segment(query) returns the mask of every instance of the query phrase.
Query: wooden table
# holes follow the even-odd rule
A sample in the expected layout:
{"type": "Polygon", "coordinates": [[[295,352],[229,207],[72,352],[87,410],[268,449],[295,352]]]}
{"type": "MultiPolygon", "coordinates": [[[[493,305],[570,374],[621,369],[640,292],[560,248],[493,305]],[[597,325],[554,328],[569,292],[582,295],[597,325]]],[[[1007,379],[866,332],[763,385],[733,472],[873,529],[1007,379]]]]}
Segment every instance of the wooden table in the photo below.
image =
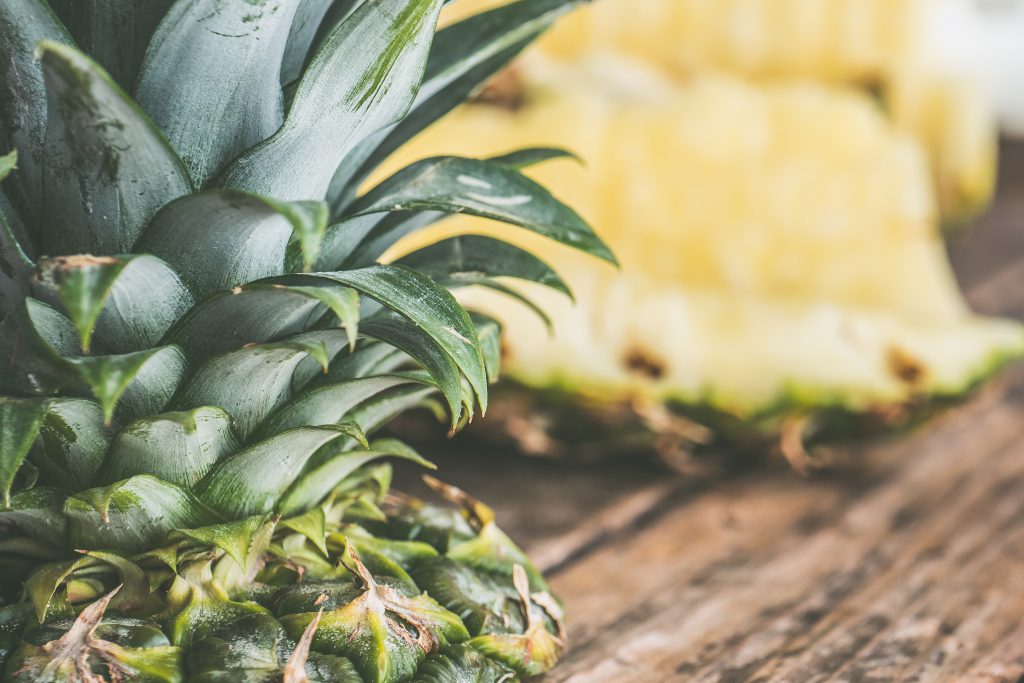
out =
{"type": "MultiPolygon", "coordinates": [[[[562,663],[543,683],[574,683],[894,681],[1024,682],[1024,370],[1015,370],[973,400],[910,434],[850,452],[855,466],[807,481],[782,468],[701,479],[679,477],[652,462],[615,462],[586,465],[485,454],[444,459],[441,475],[495,505],[504,528],[522,543],[548,573],[568,608],[571,648],[562,663]]],[[[953,261],[973,306],[984,313],[1024,317],[1024,143],[1005,144],[998,204],[980,227],[951,247],[953,261]]]]}

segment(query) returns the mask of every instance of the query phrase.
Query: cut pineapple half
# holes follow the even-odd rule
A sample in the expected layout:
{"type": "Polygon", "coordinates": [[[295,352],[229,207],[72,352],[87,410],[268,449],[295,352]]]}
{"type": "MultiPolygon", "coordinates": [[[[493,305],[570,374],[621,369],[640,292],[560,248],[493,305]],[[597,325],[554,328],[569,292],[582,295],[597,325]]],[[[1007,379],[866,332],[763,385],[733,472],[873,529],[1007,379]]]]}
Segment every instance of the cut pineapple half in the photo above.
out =
{"type": "MultiPolygon", "coordinates": [[[[535,386],[564,386],[608,402],[640,397],[702,406],[743,418],[783,417],[796,409],[835,407],[860,412],[916,401],[925,396],[961,394],[1007,360],[1024,352],[1024,329],[1015,322],[978,318],[969,312],[959,292],[937,228],[937,211],[923,152],[913,138],[895,129],[870,96],[809,82],[761,87],[731,77],[703,75],[680,88],[635,65],[600,59],[577,68],[556,67],[536,57],[522,68],[527,88],[523,105],[517,110],[477,104],[461,109],[403,151],[407,158],[482,149],[495,154],[518,145],[566,144],[584,157],[586,168],[558,161],[537,172],[538,179],[565,195],[604,231],[623,264],[620,273],[524,235],[523,245],[558,264],[577,294],[577,305],[532,287],[528,294],[550,312],[555,334],[550,338],[539,322],[480,291],[469,298],[505,322],[511,375],[535,386]]],[[[397,245],[391,256],[444,234],[488,231],[475,220],[458,218],[397,245]]]]}
{"type": "MultiPolygon", "coordinates": [[[[951,230],[963,226],[983,211],[994,195],[997,160],[997,116],[983,88],[969,79],[945,72],[934,63],[932,52],[943,36],[932,35],[936,3],[930,0],[642,0],[602,0],[580,9],[548,34],[539,45],[549,57],[572,63],[605,56],[625,57],[659,69],[671,78],[683,81],[703,72],[726,72],[760,83],[802,79],[858,89],[878,97],[897,125],[918,139],[926,151],[944,222],[951,230]]],[[[473,0],[456,4],[446,11],[449,22],[479,7],[499,6],[508,0],[473,0]]]]}

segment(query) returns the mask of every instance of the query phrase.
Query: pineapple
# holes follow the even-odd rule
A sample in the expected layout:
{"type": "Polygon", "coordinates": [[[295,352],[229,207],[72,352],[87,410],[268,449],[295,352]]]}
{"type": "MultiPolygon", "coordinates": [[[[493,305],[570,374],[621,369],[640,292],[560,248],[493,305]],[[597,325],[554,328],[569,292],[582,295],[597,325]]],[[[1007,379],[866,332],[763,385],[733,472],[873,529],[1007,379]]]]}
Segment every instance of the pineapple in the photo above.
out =
{"type": "MultiPolygon", "coordinates": [[[[997,146],[996,115],[980,84],[937,64],[933,50],[944,50],[947,38],[935,28],[938,0],[643,0],[601,0],[575,13],[540,42],[545,54],[561,61],[580,62],[592,57],[614,55],[652,65],[680,82],[706,71],[730,73],[762,84],[788,80],[811,80],[842,88],[857,88],[880,98],[895,123],[916,137],[926,148],[945,226],[952,232],[969,224],[990,202],[994,193],[997,146]]],[[[478,0],[456,4],[445,13],[450,20],[482,7],[497,7],[505,0],[478,0]]]]}
{"type": "Polygon", "coordinates": [[[472,283],[497,287],[508,276],[567,290],[549,265],[499,238],[441,240],[388,265],[368,254],[453,212],[486,216],[611,261],[610,251],[579,216],[520,170],[560,153],[530,148],[494,159],[436,157],[408,166],[362,193],[365,178],[398,147],[452,107],[575,4],[574,0],[523,0],[435,31],[443,0],[302,0],[148,0],[144,2],[5,0],[0,6],[0,147],[11,151],[0,159],[0,433],[0,679],[51,683],[260,681],[380,683],[462,681],[505,683],[549,670],[564,647],[561,607],[537,569],[500,529],[489,508],[457,489],[429,480],[449,505],[435,505],[390,492],[390,457],[433,467],[407,444],[374,434],[394,416],[420,405],[449,411],[453,431],[487,408],[489,383],[498,373],[500,331],[494,319],[461,308],[449,290],[472,283]]]}
{"type": "MultiPolygon", "coordinates": [[[[960,395],[1024,351],[1024,330],[1014,322],[978,318],[969,312],[949,266],[938,227],[937,208],[923,152],[914,139],[893,126],[868,95],[809,82],[757,85],[731,76],[699,75],[682,85],[635,64],[604,59],[562,67],[535,59],[519,65],[522,101],[516,108],[479,102],[462,108],[401,152],[411,160],[429,150],[455,153],[481,148],[493,154],[510,145],[566,143],[583,156],[585,167],[561,160],[536,171],[537,178],[555,188],[600,227],[622,262],[621,273],[526,236],[517,243],[557,262],[579,296],[576,307],[531,285],[518,290],[550,315],[553,336],[521,306],[496,305],[487,292],[467,293],[464,300],[499,317],[510,331],[504,340],[510,374],[522,384],[556,391],[539,400],[554,412],[573,409],[557,396],[565,388],[618,421],[619,406],[632,404],[659,434],[678,433],[666,446],[693,448],[789,435],[783,442],[795,462],[803,461],[799,433],[814,441],[851,433],[850,422],[900,423],[926,405],[960,395]]],[[[541,419],[524,417],[517,407],[508,424],[529,450],[557,450],[541,419]]],[[[472,218],[457,218],[428,233],[431,239],[493,231],[472,218]]],[[[418,234],[394,246],[385,258],[399,257],[427,237],[418,234]]],[[[600,446],[619,440],[592,427],[582,431],[600,446]]],[[[553,421],[571,432],[579,415],[553,421]]],[[[618,437],[628,431],[617,421],[618,437]]]]}

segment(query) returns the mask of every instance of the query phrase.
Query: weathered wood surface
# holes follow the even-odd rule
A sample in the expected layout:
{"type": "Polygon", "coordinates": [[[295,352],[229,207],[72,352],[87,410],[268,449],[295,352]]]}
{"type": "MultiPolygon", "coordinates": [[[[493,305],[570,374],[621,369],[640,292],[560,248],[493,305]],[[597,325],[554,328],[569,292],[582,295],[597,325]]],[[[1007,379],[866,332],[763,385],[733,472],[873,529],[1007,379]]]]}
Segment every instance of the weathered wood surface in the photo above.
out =
{"type": "MultiPolygon", "coordinates": [[[[504,525],[549,572],[569,611],[571,651],[544,683],[739,681],[949,681],[1018,683],[1024,681],[1024,369],[1018,369],[966,405],[901,438],[856,449],[849,468],[808,481],[780,468],[698,480],[675,477],[651,462],[617,462],[587,465],[480,454],[469,462],[464,454],[444,461],[444,476],[495,504],[504,525]]],[[[1006,145],[998,206],[978,229],[952,247],[953,262],[973,305],[981,312],[1024,317],[1024,144],[1006,145]]]]}

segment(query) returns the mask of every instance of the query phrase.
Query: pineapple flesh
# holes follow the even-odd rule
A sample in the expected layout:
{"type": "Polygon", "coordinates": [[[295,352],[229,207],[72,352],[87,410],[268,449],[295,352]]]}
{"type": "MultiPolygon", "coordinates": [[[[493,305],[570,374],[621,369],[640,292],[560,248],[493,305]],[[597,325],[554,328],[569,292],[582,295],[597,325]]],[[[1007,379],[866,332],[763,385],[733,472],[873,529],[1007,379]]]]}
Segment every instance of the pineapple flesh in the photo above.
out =
{"type": "MultiPolygon", "coordinates": [[[[402,152],[412,158],[430,152],[498,151],[513,145],[565,143],[585,160],[583,166],[562,160],[536,170],[536,178],[556,188],[602,229],[623,264],[620,272],[526,237],[520,244],[556,261],[578,295],[577,305],[533,286],[521,289],[553,320],[553,335],[523,307],[495,303],[488,292],[470,292],[464,300],[493,313],[505,323],[509,374],[527,385],[581,392],[599,407],[617,403],[675,404],[680,412],[719,427],[754,426],[753,433],[777,434],[792,416],[809,416],[808,432],[825,431],[828,414],[840,423],[857,414],[899,421],[911,407],[963,393],[1024,350],[1024,331],[1016,322],[979,318],[967,309],[947,260],[924,152],[912,137],[895,127],[867,94],[806,81],[764,85],[725,75],[699,74],[683,85],[636,64],[599,56],[569,67],[535,55],[517,65],[521,100],[513,107],[478,102],[460,109],[402,152]]],[[[438,227],[432,237],[492,231],[472,218],[459,218],[438,227]]],[[[396,257],[424,238],[416,235],[392,248],[396,257]]]]}
{"type": "Polygon", "coordinates": [[[576,3],[571,0],[523,0],[436,31],[442,0],[327,1],[191,0],[116,3],[85,0],[5,0],[0,7],[0,149],[0,315],[0,679],[17,683],[406,682],[509,683],[551,669],[564,647],[561,607],[532,563],[497,526],[490,508],[457,489],[429,478],[444,506],[391,492],[391,458],[433,467],[405,443],[376,433],[395,416],[423,405],[449,414],[453,432],[487,406],[488,384],[498,374],[500,331],[494,319],[462,308],[450,291],[469,283],[497,287],[507,276],[567,290],[548,264],[500,239],[441,239],[391,265],[376,262],[381,249],[453,212],[486,216],[613,262],[615,258],[579,215],[520,170],[561,153],[530,148],[494,159],[437,157],[411,165],[360,193],[373,169],[497,70],[576,3]]]}
{"type": "MultiPolygon", "coordinates": [[[[996,115],[982,88],[968,77],[939,67],[933,51],[942,48],[941,35],[934,35],[932,16],[938,11],[935,0],[643,0],[601,0],[581,9],[549,33],[539,44],[547,55],[564,62],[582,62],[593,56],[615,56],[648,64],[680,82],[707,71],[732,74],[760,83],[807,79],[840,88],[857,88],[878,97],[897,125],[913,135],[925,147],[945,226],[950,232],[967,225],[988,206],[994,193],[997,146],[996,115]]],[[[505,0],[478,0],[456,4],[445,12],[450,20],[482,7],[498,7],[505,0]]]]}

